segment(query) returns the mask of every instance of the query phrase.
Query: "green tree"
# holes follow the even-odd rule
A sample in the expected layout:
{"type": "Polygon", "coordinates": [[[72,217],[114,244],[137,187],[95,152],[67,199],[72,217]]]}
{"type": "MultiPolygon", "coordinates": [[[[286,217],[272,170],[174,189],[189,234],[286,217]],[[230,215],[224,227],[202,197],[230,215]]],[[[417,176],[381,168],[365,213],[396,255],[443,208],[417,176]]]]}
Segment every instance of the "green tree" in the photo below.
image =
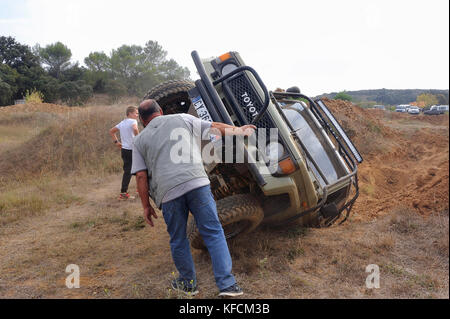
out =
{"type": "Polygon", "coordinates": [[[52,101],[56,99],[57,83],[53,82],[40,65],[38,56],[34,55],[29,46],[23,45],[17,42],[14,38],[1,36],[0,39],[0,75],[2,82],[2,91],[5,96],[2,96],[0,103],[3,105],[12,104],[14,99],[20,99],[24,97],[26,92],[35,89],[43,93],[46,102],[52,101]]]}
{"type": "Polygon", "coordinates": [[[342,92],[337,93],[335,97],[334,98],[335,100],[339,100],[352,101],[352,97],[348,94],[344,92],[346,91],[342,91],[342,92]]]}
{"type": "Polygon", "coordinates": [[[449,99],[448,95],[442,94],[437,94],[436,97],[438,101],[438,104],[443,105],[448,105],[449,103],[449,99]]]}
{"type": "Polygon", "coordinates": [[[83,60],[87,67],[87,70],[84,75],[85,80],[93,87],[94,92],[104,93],[106,89],[106,84],[109,78],[111,78],[111,61],[109,57],[103,52],[92,52],[83,60]]]}
{"type": "Polygon", "coordinates": [[[61,72],[60,80],[63,82],[68,81],[78,81],[83,79],[84,77],[85,72],[87,71],[86,68],[82,67],[79,66],[78,62],[77,62],[70,67],[66,69],[61,72]]]}
{"type": "Polygon", "coordinates": [[[105,92],[111,97],[113,101],[117,101],[118,98],[127,94],[127,89],[125,85],[118,81],[117,80],[109,79],[105,84],[105,92]]]}
{"type": "Polygon", "coordinates": [[[111,65],[110,58],[103,52],[91,52],[84,60],[85,63],[88,69],[95,72],[105,72],[110,71],[111,67],[111,65]]]}
{"type": "Polygon", "coordinates": [[[171,60],[163,62],[159,67],[159,71],[162,76],[165,80],[185,79],[189,78],[190,73],[187,67],[183,67],[179,66],[177,62],[175,60],[171,59],[171,60]]]}
{"type": "Polygon", "coordinates": [[[68,103],[70,105],[80,105],[86,102],[88,98],[92,96],[93,91],[91,86],[87,85],[84,81],[80,80],[81,81],[70,81],[62,82],[59,86],[59,93],[60,99],[64,102],[68,103]]]}
{"type": "Polygon", "coordinates": [[[0,37],[0,104],[12,103],[14,99],[21,98],[28,92],[36,90],[44,94],[44,102],[52,102],[60,99],[65,102],[72,105],[83,103],[94,92],[106,92],[114,98],[127,94],[141,97],[150,88],[165,80],[184,79],[189,78],[189,70],[177,64],[175,60],[167,58],[167,53],[157,41],[147,41],[144,46],[132,45],[124,45],[112,51],[109,56],[103,52],[92,52],[84,60],[86,67],[81,66],[77,63],[71,64],[70,60],[72,56],[71,50],[60,41],[42,48],[37,43],[32,49],[15,41],[13,37],[0,37]]]}
{"type": "Polygon", "coordinates": [[[52,99],[58,99],[70,105],[79,105],[84,103],[92,95],[93,91],[92,86],[85,81],[87,69],[79,66],[78,62],[71,64],[70,60],[72,55],[71,50],[61,42],[57,42],[44,47],[46,48],[40,48],[38,44],[34,47],[34,51],[39,53],[40,60],[44,65],[48,71],[48,74],[52,76],[56,81],[48,79],[42,83],[45,88],[43,92],[47,100],[46,90],[47,92],[49,87],[52,84],[57,91],[51,94],[52,99]]]}
{"type": "Polygon", "coordinates": [[[61,42],[56,42],[56,43],[48,45],[44,48],[37,48],[41,61],[46,67],[50,75],[58,79],[61,77],[61,73],[65,70],[70,67],[70,61],[72,54],[70,49],[61,42]]]}
{"type": "Polygon", "coordinates": [[[435,95],[428,93],[425,93],[418,95],[416,99],[416,102],[420,104],[424,104],[424,107],[426,107],[438,104],[438,99],[435,95]]]}
{"type": "Polygon", "coordinates": [[[149,40],[151,41],[146,42],[144,49],[144,53],[146,57],[146,62],[151,64],[157,67],[159,66],[166,61],[167,53],[157,41],[153,41],[149,40]]]}
{"type": "Polygon", "coordinates": [[[39,66],[39,59],[32,53],[30,48],[17,42],[14,38],[10,37],[0,36],[0,63],[5,64],[13,68],[18,69],[22,67],[31,68],[29,67],[39,66]]]}
{"type": "Polygon", "coordinates": [[[112,79],[118,81],[127,88],[128,94],[142,96],[150,88],[165,80],[174,79],[184,79],[189,77],[189,72],[187,68],[180,67],[174,60],[166,60],[167,53],[156,41],[148,41],[144,47],[133,45],[124,45],[112,51],[110,59],[111,65],[111,71],[112,79]]]}
{"type": "Polygon", "coordinates": [[[148,66],[152,71],[156,73],[157,81],[162,81],[178,79],[185,79],[189,78],[190,73],[188,68],[179,66],[177,62],[173,59],[167,60],[167,53],[157,41],[148,41],[145,45],[144,50],[145,56],[145,61],[149,64],[148,66]]]}
{"type": "Polygon", "coordinates": [[[44,74],[37,79],[33,82],[35,86],[34,87],[44,94],[44,102],[53,102],[57,101],[59,97],[58,88],[59,84],[58,80],[53,77],[46,74],[44,74]]]}
{"type": "Polygon", "coordinates": [[[9,84],[5,82],[0,78],[0,106],[8,105],[12,104],[13,98],[13,97],[15,93],[14,89],[9,84]]]}
{"type": "Polygon", "coordinates": [[[120,81],[124,85],[125,85],[129,94],[136,95],[140,95],[139,84],[140,81],[147,69],[145,62],[145,58],[142,47],[135,45],[130,46],[128,45],[123,45],[117,49],[112,51],[111,56],[111,68],[113,79],[120,81]]]}
{"type": "Polygon", "coordinates": [[[13,104],[14,97],[18,89],[18,79],[20,76],[18,72],[13,68],[6,64],[0,64],[0,105],[6,105],[13,104]]]}

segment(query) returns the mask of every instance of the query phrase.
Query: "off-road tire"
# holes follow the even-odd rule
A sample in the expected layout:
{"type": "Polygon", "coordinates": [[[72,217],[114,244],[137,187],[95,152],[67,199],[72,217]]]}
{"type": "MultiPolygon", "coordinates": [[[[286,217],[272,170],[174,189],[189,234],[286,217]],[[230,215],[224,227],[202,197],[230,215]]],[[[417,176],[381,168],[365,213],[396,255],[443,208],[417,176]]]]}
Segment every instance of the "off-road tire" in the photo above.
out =
{"type": "Polygon", "coordinates": [[[189,98],[188,91],[195,86],[193,82],[185,80],[170,80],[154,87],[144,96],[144,100],[147,99],[154,99],[160,106],[165,114],[187,113],[190,106],[191,102],[189,98]]]}
{"type": "MultiPolygon", "coordinates": [[[[256,198],[249,194],[240,194],[227,197],[216,202],[219,219],[224,229],[225,236],[227,240],[235,237],[239,235],[253,231],[261,222],[264,217],[264,213],[260,204],[256,198]]],[[[205,245],[196,225],[194,218],[191,218],[188,223],[187,234],[193,248],[202,249],[206,249],[205,245]]]]}

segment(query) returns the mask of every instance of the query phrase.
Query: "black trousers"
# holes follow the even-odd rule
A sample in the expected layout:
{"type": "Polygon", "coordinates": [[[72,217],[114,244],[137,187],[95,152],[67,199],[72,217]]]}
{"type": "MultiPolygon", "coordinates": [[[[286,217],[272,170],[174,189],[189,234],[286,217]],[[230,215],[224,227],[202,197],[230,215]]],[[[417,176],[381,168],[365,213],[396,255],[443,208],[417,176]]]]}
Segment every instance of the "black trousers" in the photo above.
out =
{"type": "Polygon", "coordinates": [[[122,149],[121,150],[121,155],[123,162],[123,173],[121,189],[121,193],[126,193],[131,179],[132,156],[132,150],[122,149]]]}

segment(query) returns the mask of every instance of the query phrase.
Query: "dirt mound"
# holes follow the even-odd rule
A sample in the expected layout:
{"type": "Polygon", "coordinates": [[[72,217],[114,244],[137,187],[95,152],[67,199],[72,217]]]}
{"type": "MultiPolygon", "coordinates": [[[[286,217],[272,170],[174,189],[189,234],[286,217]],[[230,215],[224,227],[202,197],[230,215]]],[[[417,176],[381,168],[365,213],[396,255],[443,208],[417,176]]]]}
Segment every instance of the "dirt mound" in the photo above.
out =
{"type": "Polygon", "coordinates": [[[449,116],[445,114],[441,114],[443,115],[425,115],[419,116],[420,120],[425,121],[431,124],[436,125],[449,125],[449,116]]]}
{"type": "Polygon", "coordinates": [[[364,109],[350,102],[339,100],[332,100],[325,98],[323,100],[333,113],[362,155],[374,154],[383,151],[383,141],[395,134],[390,128],[384,125],[381,118],[384,113],[382,110],[370,110],[364,109]]]}
{"type": "Polygon", "coordinates": [[[408,207],[423,215],[448,209],[449,203],[449,115],[430,116],[424,115],[415,116],[387,111],[364,109],[345,101],[324,99],[325,103],[333,112],[364,157],[364,162],[358,166],[360,185],[360,196],[355,205],[356,218],[363,219],[384,214],[399,206],[408,207]]]}
{"type": "MultiPolygon", "coordinates": [[[[345,116],[352,120],[357,120],[361,118],[361,116],[366,116],[369,114],[366,110],[359,107],[350,102],[342,100],[334,100],[326,98],[322,98],[322,100],[327,106],[327,107],[331,109],[335,115],[340,116],[345,116]]],[[[381,111],[379,110],[373,110],[376,111],[381,111]]]]}
{"type": "Polygon", "coordinates": [[[0,114],[28,113],[42,112],[47,113],[55,113],[60,114],[82,109],[83,108],[77,107],[71,107],[54,104],[46,103],[29,103],[25,104],[21,104],[8,106],[0,108],[0,114]]]}

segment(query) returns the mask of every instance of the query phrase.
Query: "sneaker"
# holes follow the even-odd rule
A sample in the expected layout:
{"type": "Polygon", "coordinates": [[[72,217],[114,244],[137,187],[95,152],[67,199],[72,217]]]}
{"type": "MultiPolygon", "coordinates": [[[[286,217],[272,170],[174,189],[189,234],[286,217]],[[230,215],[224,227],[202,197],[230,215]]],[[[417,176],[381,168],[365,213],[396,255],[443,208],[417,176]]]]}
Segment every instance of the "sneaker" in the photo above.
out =
{"type": "Polygon", "coordinates": [[[130,195],[127,193],[120,193],[119,197],[118,198],[119,200],[123,200],[134,199],[135,197],[130,195]]]}
{"type": "Polygon", "coordinates": [[[243,290],[236,284],[233,285],[220,291],[219,296],[231,296],[231,297],[243,295],[243,290]]]}
{"type": "Polygon", "coordinates": [[[173,290],[180,292],[188,296],[194,296],[198,294],[199,292],[197,288],[197,285],[193,286],[190,284],[189,284],[184,280],[178,279],[174,279],[171,284],[173,290]]]}

